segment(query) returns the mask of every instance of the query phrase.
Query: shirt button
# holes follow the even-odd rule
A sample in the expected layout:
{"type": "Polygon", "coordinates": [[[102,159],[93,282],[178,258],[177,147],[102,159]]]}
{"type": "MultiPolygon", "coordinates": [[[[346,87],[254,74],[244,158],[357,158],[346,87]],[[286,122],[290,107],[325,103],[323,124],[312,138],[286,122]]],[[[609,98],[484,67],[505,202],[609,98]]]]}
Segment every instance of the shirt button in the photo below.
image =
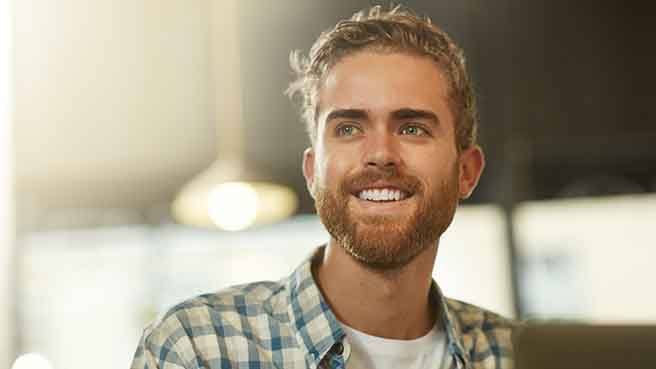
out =
{"type": "Polygon", "coordinates": [[[344,345],[340,342],[338,342],[334,344],[331,349],[332,353],[338,355],[342,355],[344,351],[344,345]]]}

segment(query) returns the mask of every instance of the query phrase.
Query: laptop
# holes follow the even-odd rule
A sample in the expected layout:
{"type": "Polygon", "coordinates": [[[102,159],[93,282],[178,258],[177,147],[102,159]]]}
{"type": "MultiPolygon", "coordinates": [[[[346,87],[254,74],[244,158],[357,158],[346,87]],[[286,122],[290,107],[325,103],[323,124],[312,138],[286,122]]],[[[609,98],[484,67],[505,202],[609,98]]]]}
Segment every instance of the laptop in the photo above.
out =
{"type": "Polygon", "coordinates": [[[516,360],[515,369],[656,369],[656,326],[594,325],[547,324],[528,325],[519,333],[515,341],[516,347],[516,360]]]}

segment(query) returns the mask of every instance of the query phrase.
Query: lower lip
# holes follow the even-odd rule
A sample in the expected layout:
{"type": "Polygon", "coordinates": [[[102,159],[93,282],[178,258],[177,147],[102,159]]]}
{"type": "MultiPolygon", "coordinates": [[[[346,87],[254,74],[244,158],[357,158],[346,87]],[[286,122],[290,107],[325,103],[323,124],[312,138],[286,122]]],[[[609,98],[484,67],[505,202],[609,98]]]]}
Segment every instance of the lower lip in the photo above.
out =
{"type": "Polygon", "coordinates": [[[353,196],[356,201],[355,202],[362,208],[368,211],[376,212],[378,214],[389,212],[397,212],[405,207],[410,204],[410,200],[412,197],[397,201],[383,201],[379,202],[360,199],[359,197],[353,196]]]}

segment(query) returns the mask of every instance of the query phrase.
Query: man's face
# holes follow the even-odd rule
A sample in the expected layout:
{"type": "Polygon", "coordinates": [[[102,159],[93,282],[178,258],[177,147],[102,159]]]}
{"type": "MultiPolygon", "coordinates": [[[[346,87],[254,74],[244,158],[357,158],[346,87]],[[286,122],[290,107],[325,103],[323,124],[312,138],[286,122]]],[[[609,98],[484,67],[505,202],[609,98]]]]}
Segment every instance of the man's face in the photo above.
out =
{"type": "Polygon", "coordinates": [[[395,268],[406,264],[422,251],[436,242],[452,220],[459,198],[468,196],[478,180],[482,166],[482,154],[477,147],[458,154],[455,143],[454,118],[448,103],[448,83],[438,66],[429,58],[397,53],[377,53],[364,51],[345,57],[329,71],[319,92],[317,138],[313,148],[306,150],[304,158],[304,174],[315,201],[319,216],[333,238],[352,256],[370,266],[383,269],[395,268]],[[478,167],[473,168],[472,156],[479,159],[478,167]]]}

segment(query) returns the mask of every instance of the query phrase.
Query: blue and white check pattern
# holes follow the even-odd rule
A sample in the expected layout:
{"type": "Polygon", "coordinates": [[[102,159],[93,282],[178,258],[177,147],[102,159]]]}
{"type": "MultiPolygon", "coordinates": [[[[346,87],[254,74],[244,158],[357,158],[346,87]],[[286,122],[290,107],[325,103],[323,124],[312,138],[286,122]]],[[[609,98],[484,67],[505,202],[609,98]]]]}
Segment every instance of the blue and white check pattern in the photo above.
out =
{"type": "MultiPolygon", "coordinates": [[[[279,369],[322,368],[345,369],[345,358],[340,351],[331,348],[349,344],[340,324],[322,296],[312,276],[311,266],[313,258],[308,258],[288,277],[278,282],[259,282],[235,287],[215,293],[202,295],[183,302],[172,308],[145,329],[132,363],[131,369],[194,369],[198,368],[213,369],[279,369]]],[[[453,368],[490,369],[513,368],[513,354],[511,336],[516,324],[493,313],[465,303],[443,297],[436,283],[432,284],[431,295],[439,309],[440,320],[447,334],[448,350],[453,368]]],[[[315,257],[323,253],[322,247],[315,253],[315,257]]]]}

